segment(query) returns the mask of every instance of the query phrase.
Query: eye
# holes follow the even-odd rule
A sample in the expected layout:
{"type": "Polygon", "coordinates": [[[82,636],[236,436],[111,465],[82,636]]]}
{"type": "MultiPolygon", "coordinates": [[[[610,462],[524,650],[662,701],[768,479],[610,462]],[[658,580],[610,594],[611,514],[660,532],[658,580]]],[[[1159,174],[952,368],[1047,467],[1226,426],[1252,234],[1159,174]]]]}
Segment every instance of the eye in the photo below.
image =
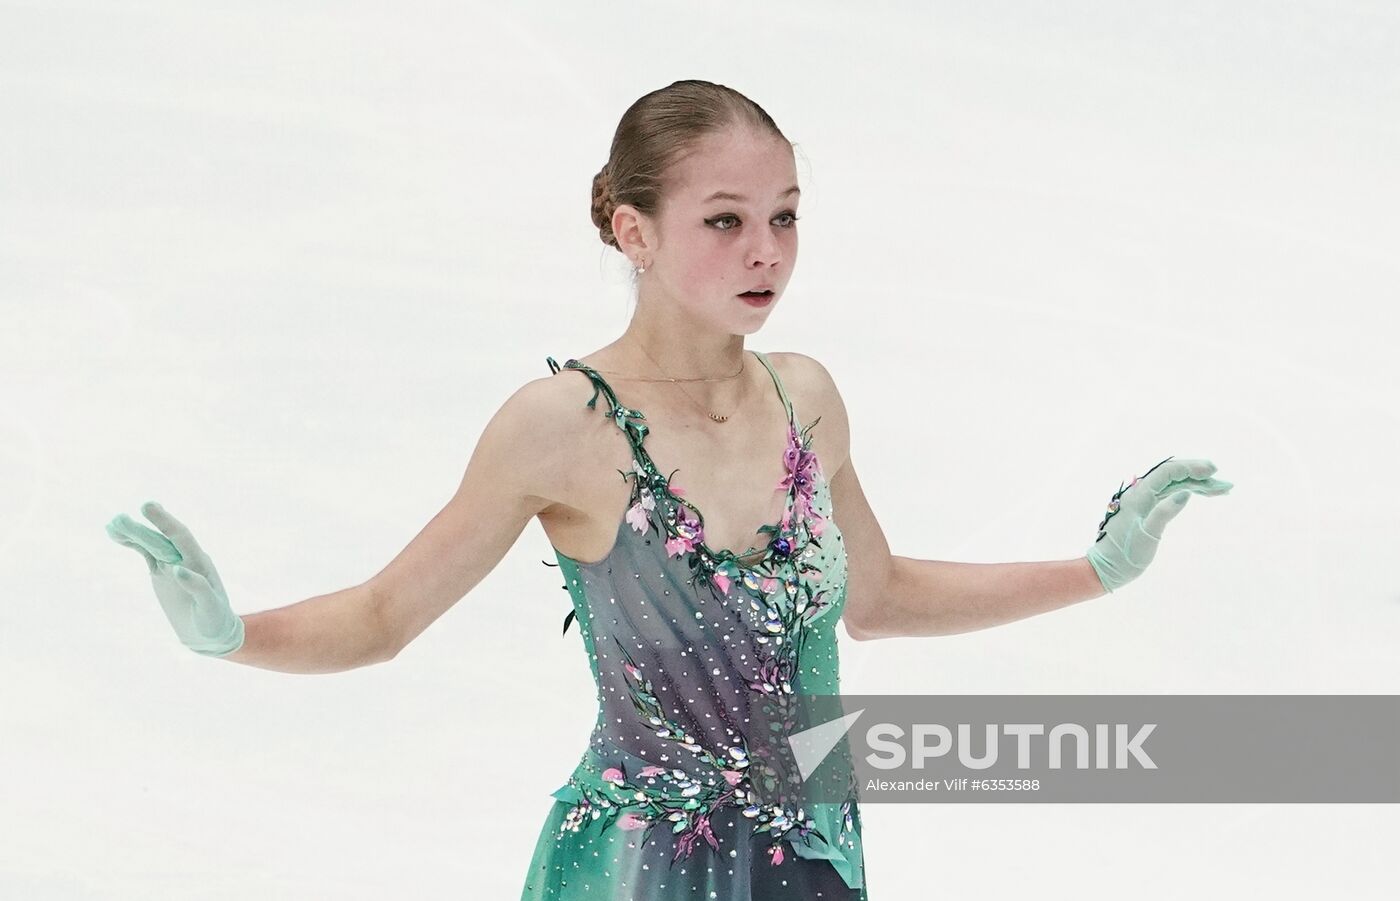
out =
{"type": "MultiPolygon", "coordinates": [[[[736,223],[740,221],[737,216],[730,214],[725,214],[720,216],[704,220],[706,224],[717,228],[721,231],[729,231],[734,229],[731,227],[718,227],[718,223],[732,220],[736,223]]],[[[789,224],[779,227],[786,228],[792,228],[799,218],[794,211],[786,211],[777,215],[774,219],[787,219],[791,220],[789,224]]]]}

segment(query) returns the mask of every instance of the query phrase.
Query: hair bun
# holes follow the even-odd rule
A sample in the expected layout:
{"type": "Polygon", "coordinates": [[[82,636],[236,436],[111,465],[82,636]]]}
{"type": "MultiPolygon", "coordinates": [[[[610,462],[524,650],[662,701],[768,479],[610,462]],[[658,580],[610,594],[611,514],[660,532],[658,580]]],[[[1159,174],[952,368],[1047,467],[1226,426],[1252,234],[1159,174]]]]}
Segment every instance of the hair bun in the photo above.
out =
{"type": "Polygon", "coordinates": [[[615,209],[615,203],[612,196],[611,184],[606,165],[594,177],[591,207],[592,221],[599,230],[602,241],[611,246],[618,247],[611,225],[612,215],[615,209]]]}

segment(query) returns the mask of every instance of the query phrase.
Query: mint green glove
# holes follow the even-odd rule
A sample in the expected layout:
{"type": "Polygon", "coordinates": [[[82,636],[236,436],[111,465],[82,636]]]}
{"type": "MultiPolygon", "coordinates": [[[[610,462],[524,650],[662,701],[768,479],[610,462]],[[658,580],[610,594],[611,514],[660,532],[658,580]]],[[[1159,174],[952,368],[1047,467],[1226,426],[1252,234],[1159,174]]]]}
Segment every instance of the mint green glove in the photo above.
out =
{"type": "Polygon", "coordinates": [[[156,532],[124,514],[118,514],[106,527],[107,534],[117,543],[136,549],[145,558],[157,598],[179,639],[193,651],[208,656],[223,657],[239,649],[243,644],[245,633],[243,620],[232,611],[221,580],[211,560],[199,546],[188,529],[152,500],[142,505],[142,513],[162,531],[156,532]]]}
{"type": "Polygon", "coordinates": [[[1168,457],[1126,486],[1122,485],[1109,501],[1107,514],[1099,525],[1097,538],[1086,555],[1106,590],[1111,593],[1141,575],[1152,561],[1167,523],[1183,509],[1191,494],[1224,495],[1233,487],[1232,483],[1211,478],[1217,467],[1208,460],[1173,460],[1168,457]]]}

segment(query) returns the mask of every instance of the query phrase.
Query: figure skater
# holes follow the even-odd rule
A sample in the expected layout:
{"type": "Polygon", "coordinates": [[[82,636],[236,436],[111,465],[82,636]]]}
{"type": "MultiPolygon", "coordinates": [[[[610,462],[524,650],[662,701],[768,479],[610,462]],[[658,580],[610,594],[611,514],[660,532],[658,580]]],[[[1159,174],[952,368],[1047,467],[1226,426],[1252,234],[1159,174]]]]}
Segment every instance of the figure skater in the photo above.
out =
{"type": "Polygon", "coordinates": [[[750,714],[775,698],[839,693],[837,622],[853,640],[952,634],[1002,624],[1116,591],[1145,572],[1167,525],[1194,494],[1221,495],[1230,489],[1209,460],[1166,458],[1113,493],[1085,555],[1072,560],[988,565],[894,557],[858,482],[842,395],[821,362],[798,352],[762,353],[745,348],[782,298],[797,261],[799,190],[793,147],[762,107],[727,86],[689,79],[649,93],[628,108],[616,130],[606,164],[593,180],[591,214],[603,242],[622,253],[635,269],[636,306],[629,325],[614,342],[526,382],[489,419],[454,496],[397,557],[365,584],[276,609],[236,616],[213,563],[184,525],[153,501],[141,508],[158,532],[120,514],[106,527],[111,538],[142,553],[161,606],[180,640],[197,653],[287,673],[330,673],[389,660],[483,579],[536,517],[550,540],[573,605],[563,629],[575,618],[598,690],[598,717],[586,751],[550,805],[526,874],[522,899],[866,899],[861,817],[855,797],[797,808],[767,802],[750,714]]]}

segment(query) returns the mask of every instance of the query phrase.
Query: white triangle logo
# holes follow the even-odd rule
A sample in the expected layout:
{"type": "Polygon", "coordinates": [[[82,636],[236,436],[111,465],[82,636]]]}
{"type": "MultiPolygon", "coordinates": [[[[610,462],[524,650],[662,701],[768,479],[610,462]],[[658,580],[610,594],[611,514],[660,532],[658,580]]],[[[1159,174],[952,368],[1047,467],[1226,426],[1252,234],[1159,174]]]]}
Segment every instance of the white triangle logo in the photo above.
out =
{"type": "Polygon", "coordinates": [[[863,712],[863,708],[845,716],[802,731],[789,736],[788,741],[803,780],[809,778],[863,712]]]}

